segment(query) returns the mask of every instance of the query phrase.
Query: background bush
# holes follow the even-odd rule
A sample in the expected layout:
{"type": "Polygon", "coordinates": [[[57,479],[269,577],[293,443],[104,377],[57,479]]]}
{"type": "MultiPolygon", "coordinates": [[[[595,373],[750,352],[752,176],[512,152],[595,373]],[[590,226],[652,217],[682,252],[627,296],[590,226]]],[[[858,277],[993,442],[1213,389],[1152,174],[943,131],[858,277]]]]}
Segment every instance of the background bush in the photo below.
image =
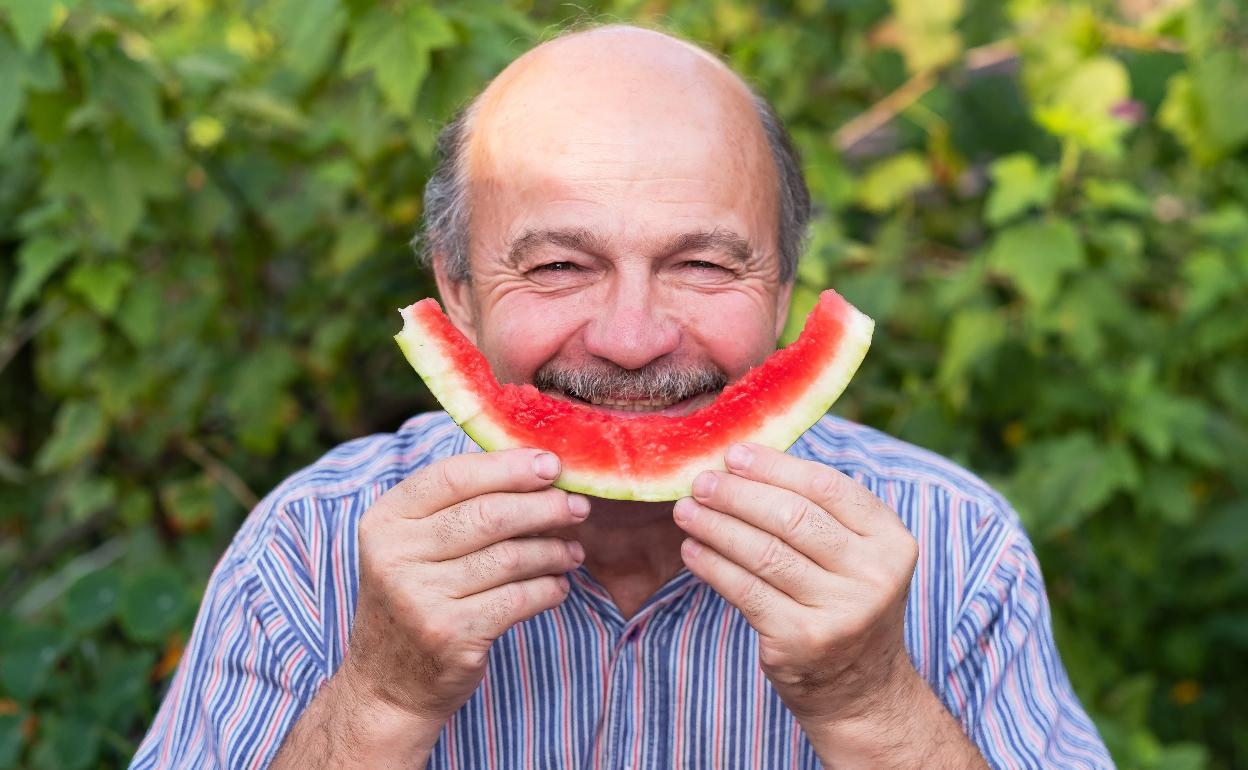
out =
{"type": "Polygon", "coordinates": [[[0,767],[119,767],[130,757],[177,659],[209,570],[250,505],[284,476],[344,439],[395,428],[405,416],[434,406],[395,348],[396,308],[433,291],[408,250],[438,124],[516,54],[576,13],[663,24],[721,53],[773,100],[798,137],[820,212],[801,272],[798,317],[821,286],[835,286],[880,321],[873,352],[837,411],[956,458],[1003,488],[1025,517],[1045,566],[1062,653],[1078,690],[1123,768],[1248,767],[1248,302],[1248,12],[1242,0],[1067,2],[976,0],[797,0],[789,2],[623,0],[579,9],[557,2],[299,0],[0,0],[0,722],[0,767]]]}

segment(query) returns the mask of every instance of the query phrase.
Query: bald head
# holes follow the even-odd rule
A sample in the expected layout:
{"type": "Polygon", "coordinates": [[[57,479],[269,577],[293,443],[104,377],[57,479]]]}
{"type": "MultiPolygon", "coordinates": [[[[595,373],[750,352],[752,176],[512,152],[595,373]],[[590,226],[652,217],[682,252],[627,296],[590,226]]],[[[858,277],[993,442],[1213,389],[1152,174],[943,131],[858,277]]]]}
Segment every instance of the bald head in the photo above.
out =
{"type": "MultiPolygon", "coordinates": [[[[768,220],[768,243],[754,245],[773,254],[783,281],[792,277],[809,215],[809,198],[794,151],[770,108],[719,60],[691,44],[659,32],[617,24],[568,34],[536,47],[512,63],[444,131],[439,140],[440,164],[426,189],[425,254],[431,261],[435,256],[453,279],[469,278],[468,254],[474,250],[468,215],[483,216],[482,196],[495,195],[503,185],[516,191],[554,179],[573,183],[606,184],[626,174],[631,180],[695,178],[737,196],[748,196],[768,220]]],[[[643,194],[663,194],[661,189],[646,189],[643,194]]]]}

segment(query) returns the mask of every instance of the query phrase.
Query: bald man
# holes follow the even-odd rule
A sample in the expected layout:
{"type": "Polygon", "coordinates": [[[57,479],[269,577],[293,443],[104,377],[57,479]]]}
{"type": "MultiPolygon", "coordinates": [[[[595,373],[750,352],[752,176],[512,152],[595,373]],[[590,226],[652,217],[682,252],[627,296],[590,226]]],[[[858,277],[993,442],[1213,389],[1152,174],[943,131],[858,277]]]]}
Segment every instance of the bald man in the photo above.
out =
{"type": "MultiPolygon", "coordinates": [[[[787,453],[738,444],[675,505],[593,499],[557,490],[559,457],[532,449],[483,454],[442,412],[414,416],[396,432],[350,442],[282,484],[253,511],[216,569],[173,685],[132,766],[536,768],[844,768],[1107,767],[1111,762],[1070,686],[1054,647],[1043,584],[1031,545],[1008,504],[977,478],[938,457],[851,422],[826,416],[787,453]]],[[[730,70],[700,49],[657,32],[614,26],[571,34],[539,46],[509,66],[442,134],[441,164],[426,189],[425,244],[441,295],[452,321],[482,349],[501,381],[532,383],[550,395],[623,416],[694,411],[772,352],[783,325],[810,205],[796,156],[775,116],[730,70]]]]}

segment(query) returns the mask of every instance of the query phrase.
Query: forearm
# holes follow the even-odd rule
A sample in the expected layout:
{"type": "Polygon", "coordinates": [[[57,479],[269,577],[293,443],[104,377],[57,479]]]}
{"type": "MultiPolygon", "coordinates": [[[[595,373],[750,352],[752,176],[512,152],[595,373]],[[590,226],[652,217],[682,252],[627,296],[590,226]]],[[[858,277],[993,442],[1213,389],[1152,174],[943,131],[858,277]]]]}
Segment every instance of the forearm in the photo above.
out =
{"type": "Polygon", "coordinates": [[[424,768],[443,725],[414,717],[392,706],[363,697],[352,688],[347,678],[347,671],[344,667],[324,684],[287,736],[272,766],[273,770],[312,770],[318,768],[382,768],[391,769],[424,768]]]}
{"type": "Polygon", "coordinates": [[[981,754],[965,734],[958,723],[917,674],[911,671],[897,693],[878,708],[854,718],[831,722],[803,724],[807,737],[823,765],[831,770],[839,768],[890,768],[934,770],[986,770],[988,766],[981,754]]]}

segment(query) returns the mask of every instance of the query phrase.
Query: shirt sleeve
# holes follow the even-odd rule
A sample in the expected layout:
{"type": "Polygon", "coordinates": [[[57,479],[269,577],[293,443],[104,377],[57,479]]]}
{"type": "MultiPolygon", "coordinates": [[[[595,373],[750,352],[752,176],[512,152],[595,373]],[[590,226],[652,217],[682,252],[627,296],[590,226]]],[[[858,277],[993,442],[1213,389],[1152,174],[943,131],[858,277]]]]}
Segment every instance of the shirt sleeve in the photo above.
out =
{"type": "Polygon", "coordinates": [[[263,561],[249,557],[246,537],[239,537],[228,549],[211,576],[188,644],[155,719],[131,764],[131,769],[168,768],[262,768],[273,760],[282,740],[324,679],[323,672],[263,579],[263,561]]]}
{"type": "Polygon", "coordinates": [[[997,563],[963,609],[955,629],[946,701],[993,768],[1074,768],[1099,770],[1114,766],[1099,735],[1073,690],[1054,643],[1049,607],[1040,568],[1032,546],[1020,531],[1013,531],[1004,540],[997,563]]]}

